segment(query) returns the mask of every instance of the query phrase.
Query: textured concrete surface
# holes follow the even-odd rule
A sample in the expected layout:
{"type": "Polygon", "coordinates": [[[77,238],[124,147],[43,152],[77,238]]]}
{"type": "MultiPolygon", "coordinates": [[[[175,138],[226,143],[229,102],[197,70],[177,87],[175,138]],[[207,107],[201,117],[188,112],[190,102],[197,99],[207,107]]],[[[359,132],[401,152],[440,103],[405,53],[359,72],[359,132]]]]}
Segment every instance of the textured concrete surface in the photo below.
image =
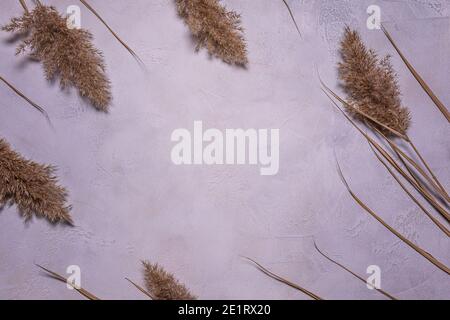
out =
{"type": "MultiPolygon", "coordinates": [[[[248,70],[234,68],[212,59],[203,51],[196,54],[187,29],[177,16],[173,1],[155,0],[111,1],[93,0],[89,1],[141,57],[150,69],[146,75],[93,15],[76,1],[45,0],[63,12],[71,3],[82,6],[82,26],[92,31],[97,46],[103,50],[113,85],[114,105],[109,115],[98,114],[74,93],[64,93],[44,80],[40,65],[14,55],[15,47],[4,32],[0,33],[0,73],[49,111],[53,126],[4,86],[0,84],[0,135],[27,157],[58,166],[62,184],[69,188],[76,228],[54,227],[39,219],[24,224],[13,206],[0,213],[0,299],[82,299],[74,292],[41,274],[33,264],[37,262],[63,274],[69,265],[80,265],[82,272],[82,285],[102,298],[140,299],[144,297],[125,281],[124,276],[141,281],[140,259],[147,259],[160,263],[173,272],[201,298],[220,299],[307,299],[304,295],[265,277],[239,255],[252,257],[274,271],[329,299],[380,299],[384,298],[322,258],[313,247],[313,236],[324,251],[364,276],[368,265],[381,266],[383,288],[402,299],[450,299],[450,278],[396,238],[358,207],[345,190],[336,172],[334,152],[339,159],[349,182],[361,198],[401,232],[449,265],[450,261],[450,243],[404,194],[372,155],[366,143],[331,106],[320,90],[315,65],[329,86],[336,87],[336,46],[345,24],[358,28],[368,44],[383,54],[392,53],[405,103],[411,110],[413,123],[410,133],[442,181],[450,187],[450,156],[448,124],[411,76],[381,32],[366,29],[367,6],[378,3],[382,10],[382,18],[401,47],[446,105],[450,105],[449,77],[450,71],[450,0],[351,1],[289,0],[304,37],[300,39],[281,0],[223,0],[226,5],[241,13],[248,43],[250,64],[248,70]],[[279,175],[262,177],[254,166],[175,166],[170,162],[171,132],[179,127],[191,128],[194,120],[202,120],[205,126],[216,128],[277,128],[281,130],[279,175]]],[[[0,23],[5,24],[11,16],[22,14],[18,1],[9,0],[1,2],[0,23]]]]}

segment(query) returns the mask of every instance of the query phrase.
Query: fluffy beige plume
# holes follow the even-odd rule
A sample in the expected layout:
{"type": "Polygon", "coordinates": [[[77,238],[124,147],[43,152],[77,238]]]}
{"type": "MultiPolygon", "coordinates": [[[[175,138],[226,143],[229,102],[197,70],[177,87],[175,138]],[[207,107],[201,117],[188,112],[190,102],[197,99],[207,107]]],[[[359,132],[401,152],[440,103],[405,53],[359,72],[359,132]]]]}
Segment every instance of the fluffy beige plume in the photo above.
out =
{"type": "Polygon", "coordinates": [[[54,170],[51,166],[43,165],[25,159],[16,152],[12,150],[7,142],[0,138],[0,205],[12,204],[16,204],[20,212],[26,219],[30,219],[34,214],[38,216],[43,217],[53,223],[62,222],[72,224],[72,220],[69,213],[70,207],[66,206],[66,190],[57,184],[57,179],[54,174],[54,170]]]}
{"type": "Polygon", "coordinates": [[[105,66],[101,52],[93,46],[91,33],[83,29],[71,29],[67,27],[66,19],[58,13],[55,8],[43,5],[38,3],[33,11],[24,13],[21,17],[14,18],[1,29],[23,35],[24,37],[17,49],[17,55],[29,50],[32,58],[42,62],[47,80],[52,80],[59,76],[61,88],[65,88],[73,86],[77,88],[81,96],[87,98],[97,110],[107,111],[111,101],[110,83],[105,73],[105,66]]]}

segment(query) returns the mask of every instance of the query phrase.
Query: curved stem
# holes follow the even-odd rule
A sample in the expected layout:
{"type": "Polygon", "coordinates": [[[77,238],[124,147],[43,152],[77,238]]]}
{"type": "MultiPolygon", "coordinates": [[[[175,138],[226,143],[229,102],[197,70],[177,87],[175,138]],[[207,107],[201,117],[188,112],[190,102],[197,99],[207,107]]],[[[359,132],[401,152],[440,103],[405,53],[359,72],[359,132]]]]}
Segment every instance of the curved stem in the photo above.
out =
{"type": "Polygon", "coordinates": [[[24,0],[19,0],[20,3],[26,13],[29,13],[29,10],[24,0]]]}
{"type": "Polygon", "coordinates": [[[314,245],[316,250],[324,257],[328,260],[335,264],[355,277],[364,283],[371,286],[373,289],[379,292],[387,297],[392,300],[399,300],[393,296],[385,291],[381,289],[380,289],[373,285],[369,283],[362,277],[336,261],[329,257],[319,249],[315,241],[314,240],[314,245]]]}

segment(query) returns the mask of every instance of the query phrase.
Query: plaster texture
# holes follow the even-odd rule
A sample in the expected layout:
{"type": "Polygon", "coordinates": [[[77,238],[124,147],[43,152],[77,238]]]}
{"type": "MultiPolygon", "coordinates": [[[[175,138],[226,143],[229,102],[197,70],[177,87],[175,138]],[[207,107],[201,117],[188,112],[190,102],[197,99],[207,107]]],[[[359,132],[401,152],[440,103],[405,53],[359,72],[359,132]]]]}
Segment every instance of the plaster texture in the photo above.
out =
{"type": "MultiPolygon", "coordinates": [[[[328,85],[338,90],[336,73],[337,45],[345,24],[358,28],[367,44],[382,54],[391,54],[403,94],[403,102],[410,108],[413,119],[410,134],[442,181],[450,188],[450,168],[449,125],[410,74],[380,30],[366,29],[367,7],[375,3],[382,8],[382,18],[403,51],[445,104],[450,106],[450,0],[359,1],[355,0],[289,0],[302,33],[300,38],[281,0],[223,0],[227,7],[241,13],[251,61],[246,71],[209,58],[204,49],[197,54],[188,30],[176,12],[174,1],[152,0],[113,1],[89,0],[92,5],[121,37],[137,52],[148,67],[145,73],[98,20],[77,1],[44,0],[64,12],[69,5],[76,4],[81,8],[82,26],[93,32],[95,45],[103,51],[113,87],[114,102],[109,115],[98,113],[77,96],[76,92],[62,93],[57,85],[46,82],[40,65],[14,56],[15,46],[4,32],[0,33],[0,73],[46,109],[52,120],[52,126],[38,113],[4,86],[0,85],[0,134],[24,155],[37,161],[57,165],[61,183],[69,189],[76,228],[51,226],[42,219],[24,223],[13,206],[0,212],[0,299],[82,299],[77,293],[43,275],[33,264],[38,263],[64,274],[68,265],[80,265],[82,272],[82,285],[101,298],[120,299],[141,299],[146,298],[126,282],[125,277],[142,282],[140,259],[161,263],[202,299],[308,299],[304,295],[266,277],[239,256],[252,257],[273,271],[328,299],[380,299],[384,298],[324,259],[314,250],[313,239],[331,256],[364,276],[369,265],[379,265],[382,271],[382,288],[403,299],[450,299],[450,278],[400,241],[354,203],[340,180],[335,165],[336,155],[351,186],[365,202],[402,233],[450,266],[450,242],[407,197],[371,153],[367,144],[333,107],[321,91],[315,65],[328,85]],[[261,176],[255,166],[175,166],[170,159],[172,130],[191,127],[196,119],[211,128],[280,128],[280,172],[274,176],[261,176]]],[[[1,1],[0,24],[22,13],[17,0],[1,1]]]]}

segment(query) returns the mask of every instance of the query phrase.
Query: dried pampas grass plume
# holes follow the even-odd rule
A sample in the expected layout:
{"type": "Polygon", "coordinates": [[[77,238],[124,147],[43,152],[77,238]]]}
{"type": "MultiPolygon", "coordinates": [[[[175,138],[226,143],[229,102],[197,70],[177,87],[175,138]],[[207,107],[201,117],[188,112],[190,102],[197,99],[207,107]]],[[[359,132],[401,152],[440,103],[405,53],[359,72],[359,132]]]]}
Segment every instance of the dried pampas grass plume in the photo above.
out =
{"type": "MultiPolygon", "coordinates": [[[[379,59],[376,53],[372,50],[367,49],[357,32],[346,27],[340,50],[342,61],[338,64],[339,76],[348,95],[348,106],[346,106],[347,111],[357,118],[368,120],[361,113],[370,116],[378,122],[402,134],[406,134],[410,123],[410,115],[408,109],[401,106],[400,91],[397,82],[397,76],[391,65],[389,56],[379,59]]],[[[388,135],[393,133],[375,122],[374,125],[384,133],[388,135]]]]}
{"type": "Polygon", "coordinates": [[[62,89],[72,86],[78,88],[80,95],[88,99],[96,109],[106,112],[111,101],[110,83],[105,73],[105,66],[101,52],[95,48],[91,42],[92,36],[89,31],[82,29],[68,29],[65,18],[58,13],[55,8],[38,3],[33,11],[24,13],[21,17],[13,18],[8,25],[4,26],[3,30],[24,35],[24,38],[17,49],[17,54],[23,53],[28,49],[32,58],[42,62],[47,80],[54,80],[58,75],[62,89]]]}
{"type": "Polygon", "coordinates": [[[9,203],[16,204],[20,212],[26,219],[30,219],[33,214],[48,219],[51,223],[64,222],[72,225],[72,220],[69,213],[70,207],[65,206],[67,193],[63,187],[57,185],[57,180],[53,173],[54,169],[50,166],[41,165],[25,159],[20,155],[11,149],[8,143],[0,138],[0,207],[9,203]]]}
{"type": "Polygon", "coordinates": [[[243,36],[243,30],[240,26],[240,16],[233,11],[227,11],[225,7],[220,4],[218,0],[176,0],[177,8],[179,14],[185,21],[193,35],[197,40],[197,50],[203,47],[207,48],[210,54],[218,57],[227,63],[244,66],[248,63],[246,45],[243,36]]]}
{"type": "Polygon", "coordinates": [[[197,298],[191,294],[189,290],[182,284],[171,274],[167,272],[161,267],[157,264],[152,264],[148,262],[144,261],[143,264],[144,268],[144,272],[145,284],[147,289],[151,295],[155,300],[196,300],[197,298]]]}

